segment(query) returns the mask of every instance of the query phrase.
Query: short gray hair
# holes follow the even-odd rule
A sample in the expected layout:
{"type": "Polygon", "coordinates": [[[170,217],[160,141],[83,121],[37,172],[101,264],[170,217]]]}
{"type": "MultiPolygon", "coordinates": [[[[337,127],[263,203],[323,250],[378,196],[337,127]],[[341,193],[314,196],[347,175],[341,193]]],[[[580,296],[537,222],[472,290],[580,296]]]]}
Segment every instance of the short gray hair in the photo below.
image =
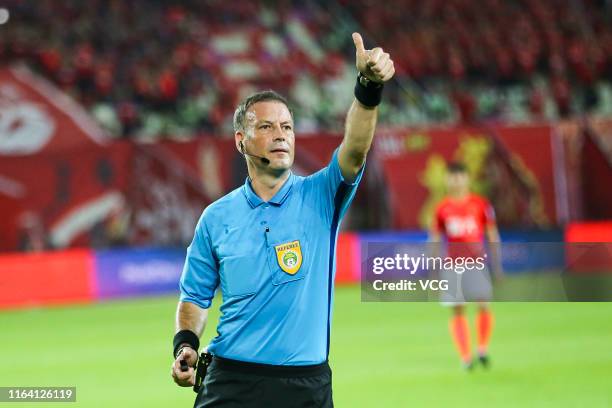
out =
{"type": "Polygon", "coordinates": [[[246,113],[251,106],[258,102],[273,101],[277,101],[282,103],[286,106],[290,113],[293,120],[293,112],[285,98],[274,91],[270,90],[258,92],[249,96],[238,105],[233,117],[233,126],[235,132],[246,132],[246,113]]]}

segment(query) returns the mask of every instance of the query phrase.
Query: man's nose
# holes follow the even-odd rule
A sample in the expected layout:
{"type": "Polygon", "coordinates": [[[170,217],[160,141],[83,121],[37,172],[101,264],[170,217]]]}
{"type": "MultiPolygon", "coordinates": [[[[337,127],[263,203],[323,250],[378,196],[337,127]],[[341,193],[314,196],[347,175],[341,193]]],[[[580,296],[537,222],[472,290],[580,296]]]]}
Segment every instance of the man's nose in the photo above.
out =
{"type": "Polygon", "coordinates": [[[274,126],[273,140],[276,141],[282,141],[286,140],[286,136],[284,131],[283,130],[281,125],[279,124],[278,124],[274,126]]]}

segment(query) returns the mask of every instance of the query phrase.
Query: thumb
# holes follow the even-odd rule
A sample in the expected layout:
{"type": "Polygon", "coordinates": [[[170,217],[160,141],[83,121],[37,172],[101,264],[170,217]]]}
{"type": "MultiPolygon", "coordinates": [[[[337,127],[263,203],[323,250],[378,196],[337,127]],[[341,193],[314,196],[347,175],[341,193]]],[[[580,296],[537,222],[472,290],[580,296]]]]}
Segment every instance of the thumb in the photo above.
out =
{"type": "Polygon", "coordinates": [[[362,36],[358,33],[356,32],[352,34],[352,38],[354,42],[356,48],[356,52],[359,56],[365,54],[365,50],[363,41],[362,36]]]}
{"type": "Polygon", "coordinates": [[[192,352],[193,350],[189,347],[184,347],[181,351],[177,357],[177,360],[184,360],[188,362],[189,363],[191,362],[192,352]]]}
{"type": "Polygon", "coordinates": [[[184,347],[177,356],[177,359],[179,360],[183,360],[187,357],[186,356],[187,347],[184,347]]]}
{"type": "Polygon", "coordinates": [[[189,348],[185,348],[182,354],[182,358],[186,360],[187,362],[191,364],[193,361],[193,360],[197,359],[197,354],[194,349],[189,348]]]}

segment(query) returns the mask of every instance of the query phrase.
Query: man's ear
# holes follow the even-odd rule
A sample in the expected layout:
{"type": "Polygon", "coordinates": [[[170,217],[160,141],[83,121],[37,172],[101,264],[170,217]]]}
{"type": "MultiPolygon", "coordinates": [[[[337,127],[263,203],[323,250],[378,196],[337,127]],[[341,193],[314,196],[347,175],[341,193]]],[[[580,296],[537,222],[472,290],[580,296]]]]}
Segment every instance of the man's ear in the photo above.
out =
{"type": "Polygon", "coordinates": [[[235,144],[238,151],[242,154],[244,154],[244,144],[243,146],[244,135],[240,132],[236,132],[235,135],[235,144]]]}

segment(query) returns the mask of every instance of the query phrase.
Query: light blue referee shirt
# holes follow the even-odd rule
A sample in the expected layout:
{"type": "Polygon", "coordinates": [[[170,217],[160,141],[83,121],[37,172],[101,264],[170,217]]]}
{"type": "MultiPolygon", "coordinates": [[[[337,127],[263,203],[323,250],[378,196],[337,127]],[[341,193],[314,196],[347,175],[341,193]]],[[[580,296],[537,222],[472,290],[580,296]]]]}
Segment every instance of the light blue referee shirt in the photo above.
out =
{"type": "Polygon", "coordinates": [[[217,334],[207,349],[214,355],[242,361],[279,365],[306,365],[323,363],[328,357],[335,263],[335,248],[339,224],[354,196],[364,170],[362,167],[354,183],[346,183],[341,174],[336,149],[328,166],[307,177],[291,174],[281,188],[270,201],[264,202],[254,192],[248,179],[244,185],[211,204],[204,211],[196,227],[194,239],[187,250],[186,260],[180,283],[181,301],[193,303],[208,309],[219,285],[223,296],[217,334]]]}

